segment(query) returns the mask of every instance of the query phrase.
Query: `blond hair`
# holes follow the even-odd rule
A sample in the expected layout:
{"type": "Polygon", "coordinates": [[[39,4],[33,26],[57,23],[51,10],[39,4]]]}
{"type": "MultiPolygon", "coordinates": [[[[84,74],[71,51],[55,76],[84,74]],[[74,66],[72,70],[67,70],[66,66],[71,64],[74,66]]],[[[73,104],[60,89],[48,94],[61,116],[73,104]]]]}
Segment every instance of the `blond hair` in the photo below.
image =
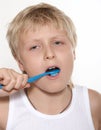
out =
{"type": "Polygon", "coordinates": [[[12,53],[15,58],[18,58],[18,48],[19,38],[22,32],[24,32],[29,29],[32,28],[34,30],[39,27],[45,25],[52,24],[57,28],[58,28],[66,30],[68,37],[72,44],[75,49],[76,43],[76,34],[75,27],[71,19],[60,10],[53,6],[48,4],[42,3],[40,4],[31,6],[26,8],[20,12],[18,14],[13,20],[10,24],[7,33],[7,39],[12,53]]]}

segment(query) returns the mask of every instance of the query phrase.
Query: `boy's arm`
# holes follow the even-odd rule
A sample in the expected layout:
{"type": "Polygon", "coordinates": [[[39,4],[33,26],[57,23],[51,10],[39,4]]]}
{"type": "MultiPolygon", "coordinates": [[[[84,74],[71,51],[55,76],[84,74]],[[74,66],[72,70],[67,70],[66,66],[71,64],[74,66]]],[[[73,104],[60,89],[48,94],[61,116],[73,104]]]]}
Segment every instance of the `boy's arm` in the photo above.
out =
{"type": "Polygon", "coordinates": [[[9,106],[8,108],[9,104],[9,97],[2,97],[4,98],[0,98],[0,130],[5,130],[6,128],[8,116],[8,112],[9,106]]]}
{"type": "Polygon", "coordinates": [[[96,130],[101,130],[101,94],[93,90],[89,90],[90,103],[92,116],[94,124],[96,130]]]}

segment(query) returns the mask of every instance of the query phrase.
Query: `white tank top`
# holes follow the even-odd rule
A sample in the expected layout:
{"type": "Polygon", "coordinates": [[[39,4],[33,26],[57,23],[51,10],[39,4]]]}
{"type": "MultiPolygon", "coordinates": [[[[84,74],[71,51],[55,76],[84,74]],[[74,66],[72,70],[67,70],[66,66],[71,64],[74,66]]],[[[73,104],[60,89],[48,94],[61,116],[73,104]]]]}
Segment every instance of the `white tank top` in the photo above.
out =
{"type": "Polygon", "coordinates": [[[90,107],[89,102],[88,88],[84,87],[75,86],[72,90],[72,100],[70,105],[68,109],[62,113],[61,114],[53,115],[49,115],[43,114],[35,110],[30,103],[24,91],[22,90],[19,92],[11,96],[10,97],[9,112],[7,126],[6,130],[94,130],[94,127],[91,115],[90,107]]]}

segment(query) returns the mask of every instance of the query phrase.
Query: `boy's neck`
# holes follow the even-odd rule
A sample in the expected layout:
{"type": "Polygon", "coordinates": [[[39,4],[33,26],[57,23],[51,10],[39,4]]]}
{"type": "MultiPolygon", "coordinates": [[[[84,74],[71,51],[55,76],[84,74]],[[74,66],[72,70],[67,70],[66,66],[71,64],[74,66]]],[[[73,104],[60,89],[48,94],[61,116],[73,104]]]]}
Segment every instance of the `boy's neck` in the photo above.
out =
{"type": "Polygon", "coordinates": [[[36,91],[36,88],[31,88],[26,90],[26,93],[29,100],[33,107],[37,110],[45,114],[53,115],[61,113],[66,110],[69,106],[71,102],[72,96],[72,92],[70,88],[68,87],[65,88],[65,89],[60,92],[56,94],[47,94],[40,91],[36,91]]]}

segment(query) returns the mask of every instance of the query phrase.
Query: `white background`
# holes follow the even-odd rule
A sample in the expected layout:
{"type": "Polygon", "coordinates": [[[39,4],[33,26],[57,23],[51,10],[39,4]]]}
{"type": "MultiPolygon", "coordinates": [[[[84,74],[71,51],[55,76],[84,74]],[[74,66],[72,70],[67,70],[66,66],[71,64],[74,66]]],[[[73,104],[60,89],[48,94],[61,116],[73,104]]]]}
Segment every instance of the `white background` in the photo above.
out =
{"type": "Polygon", "coordinates": [[[101,92],[101,0],[0,0],[0,68],[3,67],[7,67],[15,69],[15,70],[20,72],[20,71],[15,60],[14,60],[12,56],[6,40],[6,35],[7,27],[9,23],[15,16],[19,11],[30,5],[39,3],[40,2],[46,2],[52,4],[56,6],[70,16],[76,26],[78,38],[78,45],[76,49],[76,57],[74,70],[73,75],[73,79],[74,83],[86,86],[89,88],[94,89],[100,92],[101,92]]]}

